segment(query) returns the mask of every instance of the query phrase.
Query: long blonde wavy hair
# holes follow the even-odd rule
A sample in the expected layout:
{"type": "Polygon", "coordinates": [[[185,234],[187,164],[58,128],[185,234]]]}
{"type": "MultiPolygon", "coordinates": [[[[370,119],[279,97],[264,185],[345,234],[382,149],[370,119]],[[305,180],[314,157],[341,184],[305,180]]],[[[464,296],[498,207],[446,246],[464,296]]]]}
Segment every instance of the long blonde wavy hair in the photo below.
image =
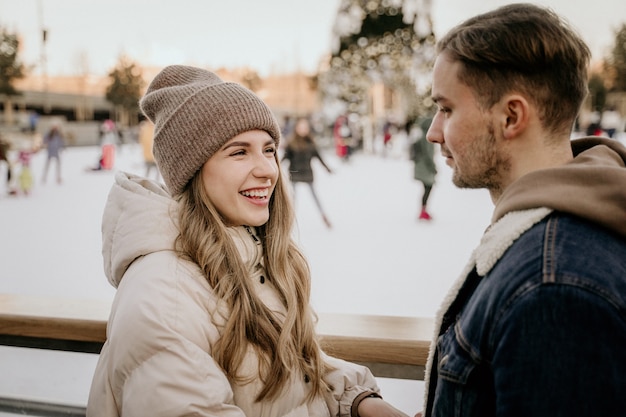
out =
{"type": "MultiPolygon", "coordinates": [[[[264,386],[256,400],[275,399],[289,381],[293,369],[299,370],[312,385],[309,400],[331,389],[322,378],[331,369],[324,363],[315,331],[315,317],[310,307],[310,271],[307,261],[293,240],[291,234],[295,219],[294,210],[279,168],[279,176],[269,204],[269,221],[256,229],[264,249],[263,257],[268,279],[274,284],[287,311],[284,321],[278,320],[259,298],[252,289],[246,268],[221,216],[208,197],[203,184],[201,169],[196,173],[179,198],[180,205],[179,218],[180,233],[176,242],[176,247],[181,256],[197,263],[204,272],[209,283],[221,299],[225,300],[231,311],[220,338],[213,348],[213,356],[231,381],[244,381],[238,371],[249,346],[253,346],[259,357],[259,372],[264,386]]],[[[280,162],[275,154],[277,166],[280,162]]]]}

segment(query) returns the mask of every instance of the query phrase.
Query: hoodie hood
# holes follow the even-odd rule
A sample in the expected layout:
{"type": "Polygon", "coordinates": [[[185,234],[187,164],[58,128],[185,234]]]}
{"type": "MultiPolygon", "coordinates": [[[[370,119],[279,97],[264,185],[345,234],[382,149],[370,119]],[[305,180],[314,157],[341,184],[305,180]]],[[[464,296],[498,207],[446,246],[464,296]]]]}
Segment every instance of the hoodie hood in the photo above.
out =
{"type": "Polygon", "coordinates": [[[492,225],[509,212],[544,207],[578,216],[609,229],[626,238],[626,147],[616,140],[596,137],[588,137],[571,141],[574,158],[570,163],[557,167],[534,171],[520,178],[508,187],[497,202],[492,219],[492,225]]]}
{"type": "Polygon", "coordinates": [[[110,283],[117,288],[126,270],[135,259],[159,251],[173,251],[175,240],[178,234],[177,221],[177,203],[171,197],[164,186],[148,179],[124,172],[118,172],[115,177],[115,181],[109,193],[102,218],[102,251],[105,275],[110,283]]]}

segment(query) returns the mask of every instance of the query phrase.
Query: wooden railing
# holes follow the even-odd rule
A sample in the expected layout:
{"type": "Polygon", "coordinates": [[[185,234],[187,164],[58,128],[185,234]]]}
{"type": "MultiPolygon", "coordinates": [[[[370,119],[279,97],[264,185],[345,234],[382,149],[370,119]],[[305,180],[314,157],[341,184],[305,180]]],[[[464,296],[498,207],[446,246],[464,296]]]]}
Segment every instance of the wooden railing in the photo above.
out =
{"type": "MultiPolygon", "coordinates": [[[[329,354],[336,357],[368,366],[376,376],[380,377],[422,380],[433,330],[433,322],[431,318],[319,313],[318,331],[323,349],[329,354]]],[[[59,298],[8,294],[0,294],[0,345],[91,353],[98,354],[106,338],[106,327],[111,305],[110,301],[59,298]]],[[[5,398],[0,395],[0,411],[18,412],[33,415],[45,415],[84,416],[84,408],[50,404],[43,404],[11,398],[5,398]]]]}

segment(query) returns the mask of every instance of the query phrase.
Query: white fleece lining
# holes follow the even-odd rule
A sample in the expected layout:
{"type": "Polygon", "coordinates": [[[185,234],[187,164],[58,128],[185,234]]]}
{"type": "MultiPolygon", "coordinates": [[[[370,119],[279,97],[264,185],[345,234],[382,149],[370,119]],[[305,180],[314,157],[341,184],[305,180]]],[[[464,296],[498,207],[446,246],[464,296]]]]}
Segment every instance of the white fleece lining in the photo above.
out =
{"type": "Polygon", "coordinates": [[[425,383],[424,400],[424,407],[426,407],[428,398],[428,389],[431,367],[443,317],[454,300],[471,271],[476,267],[478,275],[482,277],[486,276],[510,246],[524,233],[537,223],[550,214],[554,210],[544,207],[512,212],[508,213],[486,230],[479,244],[472,253],[468,262],[459,277],[452,285],[437,311],[434,322],[434,332],[425,369],[424,379],[425,383]]]}

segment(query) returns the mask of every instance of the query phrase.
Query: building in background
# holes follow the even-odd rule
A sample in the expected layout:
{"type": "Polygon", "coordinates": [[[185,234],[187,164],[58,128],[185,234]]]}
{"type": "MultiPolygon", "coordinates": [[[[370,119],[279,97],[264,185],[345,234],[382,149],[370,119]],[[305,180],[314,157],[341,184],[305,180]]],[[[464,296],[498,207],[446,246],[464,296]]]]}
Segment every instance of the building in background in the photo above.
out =
{"type": "MultiPolygon", "coordinates": [[[[13,111],[17,116],[11,124],[0,123],[0,127],[9,137],[13,133],[43,133],[54,122],[61,122],[68,135],[69,145],[95,145],[98,139],[98,128],[102,121],[115,118],[114,106],[105,99],[105,92],[110,80],[107,76],[99,77],[90,75],[78,76],[50,76],[44,81],[41,75],[33,74],[15,82],[16,88],[22,94],[13,98],[13,111]],[[38,123],[33,123],[34,115],[38,123]]],[[[312,81],[314,77],[304,73],[273,74],[264,78],[259,77],[254,71],[245,68],[235,69],[212,69],[224,80],[241,83],[255,92],[271,107],[279,121],[287,116],[314,114],[320,110],[317,88],[312,81]]],[[[145,67],[142,72],[146,87],[162,68],[158,67],[145,67]]],[[[135,131],[137,126],[119,126],[129,131],[135,131]]],[[[3,106],[0,102],[0,110],[4,113],[3,106]]]]}

